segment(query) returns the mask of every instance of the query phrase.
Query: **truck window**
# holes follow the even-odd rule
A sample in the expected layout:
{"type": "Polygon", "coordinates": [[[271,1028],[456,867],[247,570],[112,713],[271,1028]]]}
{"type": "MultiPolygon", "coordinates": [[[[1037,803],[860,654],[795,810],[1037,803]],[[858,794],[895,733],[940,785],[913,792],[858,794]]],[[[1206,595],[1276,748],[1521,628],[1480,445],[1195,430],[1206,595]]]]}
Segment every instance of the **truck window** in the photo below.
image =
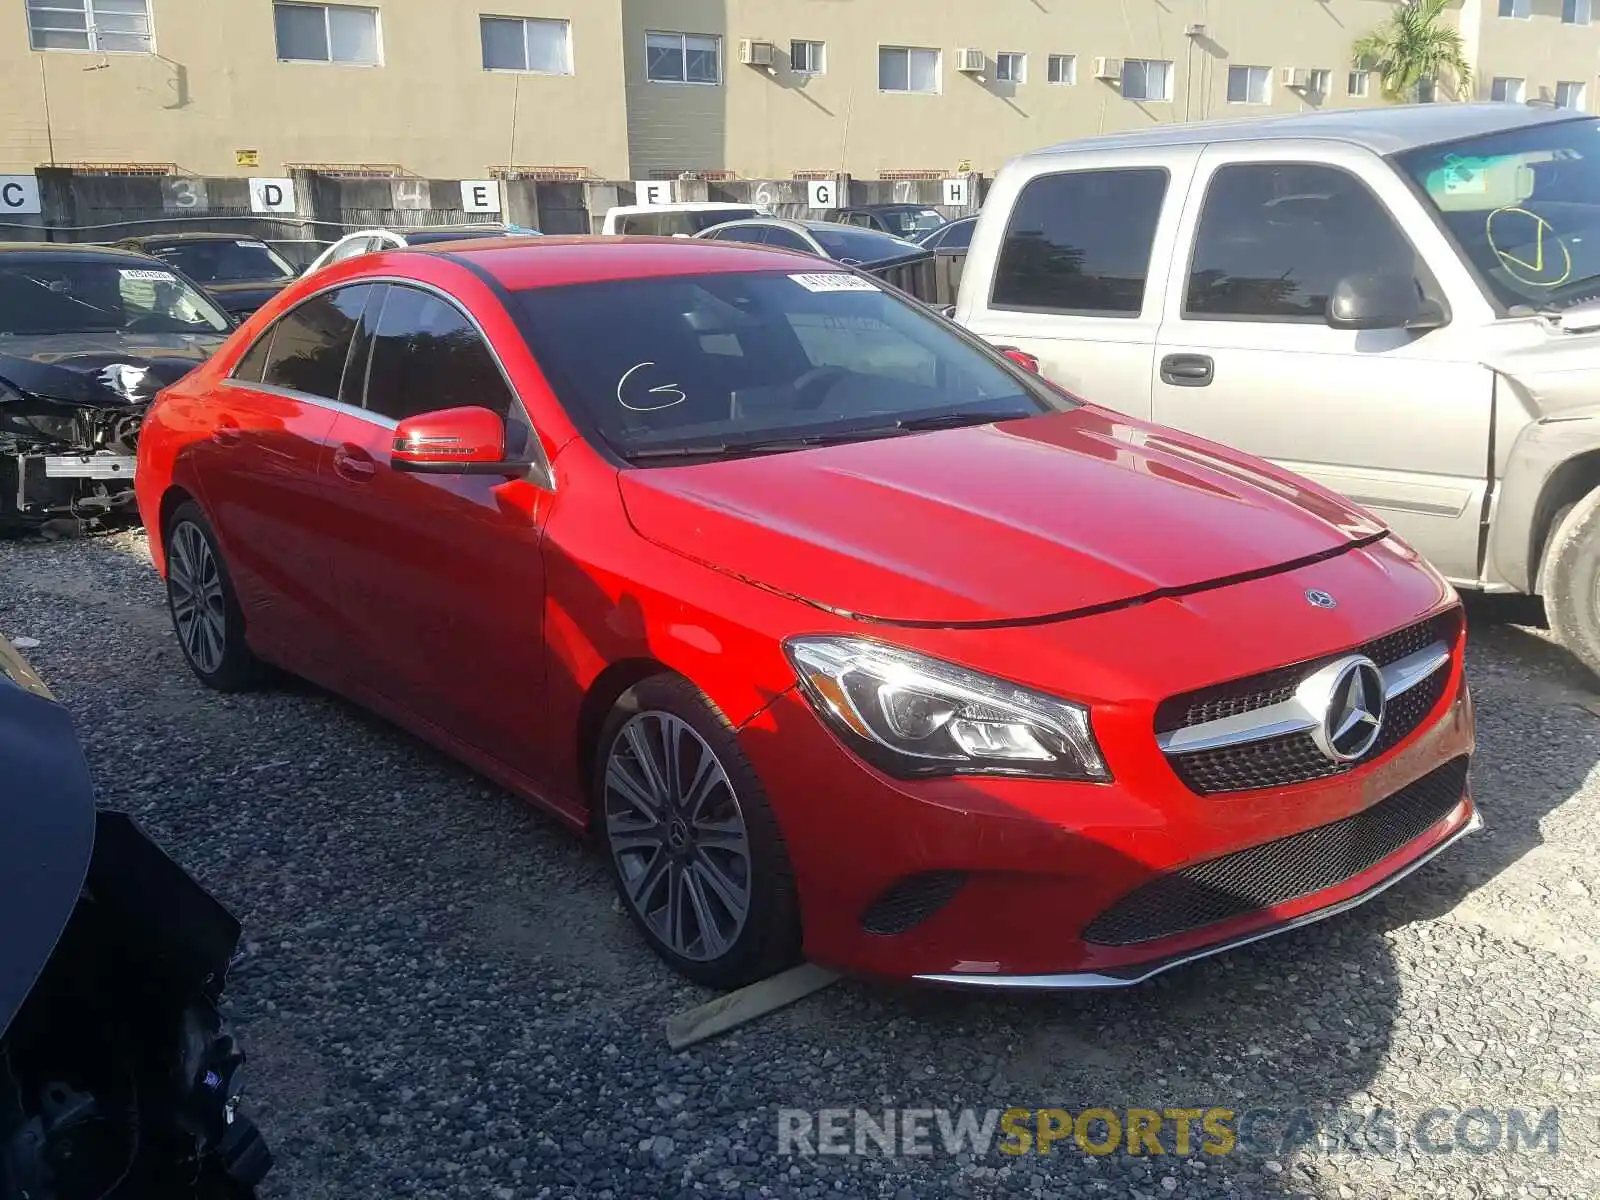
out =
{"type": "Polygon", "coordinates": [[[1343,169],[1317,164],[1248,163],[1221,167],[1212,177],[1200,217],[1188,281],[1184,314],[1188,319],[1248,319],[1262,321],[1323,321],[1329,296],[1344,275],[1402,271],[1417,274],[1420,268],[1414,249],[1378,199],[1361,180],[1343,169]]]}
{"type": "Polygon", "coordinates": [[[1169,179],[1165,169],[1143,168],[1068,172],[1037,177],[1024,187],[1011,214],[997,264],[990,302],[996,308],[1134,318],[1142,311],[1152,248],[1169,179]]]}

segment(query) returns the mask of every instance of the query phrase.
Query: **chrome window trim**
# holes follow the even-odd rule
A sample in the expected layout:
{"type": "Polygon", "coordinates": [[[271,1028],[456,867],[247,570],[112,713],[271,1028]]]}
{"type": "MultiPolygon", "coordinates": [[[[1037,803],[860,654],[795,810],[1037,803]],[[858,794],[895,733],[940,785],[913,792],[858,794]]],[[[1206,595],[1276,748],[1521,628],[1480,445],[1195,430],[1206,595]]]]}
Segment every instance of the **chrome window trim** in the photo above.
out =
{"type": "Polygon", "coordinates": [[[270,336],[279,323],[315,299],[344,288],[365,285],[385,284],[411,287],[426,292],[443,301],[462,315],[487,348],[509,394],[529,428],[531,447],[538,458],[530,472],[531,480],[552,493],[556,491],[554,476],[537,434],[537,429],[494,344],[476,317],[448,292],[434,284],[406,277],[383,274],[358,276],[323,285],[300,299],[291,308],[280,314],[245,349],[221,383],[225,386],[259,390],[290,399],[309,403],[348,415],[359,416],[383,428],[394,429],[398,423],[369,409],[268,384],[236,379],[233,373],[262,338],[270,336]]]}
{"type": "MultiPolygon", "coordinates": [[[[1170,731],[1156,737],[1159,748],[1169,756],[1186,755],[1310,731],[1321,726],[1323,715],[1310,712],[1297,696],[1283,701],[1247,712],[1170,731]]],[[[1386,703],[1416,687],[1450,662],[1450,647],[1442,641],[1381,668],[1386,703]]]]}

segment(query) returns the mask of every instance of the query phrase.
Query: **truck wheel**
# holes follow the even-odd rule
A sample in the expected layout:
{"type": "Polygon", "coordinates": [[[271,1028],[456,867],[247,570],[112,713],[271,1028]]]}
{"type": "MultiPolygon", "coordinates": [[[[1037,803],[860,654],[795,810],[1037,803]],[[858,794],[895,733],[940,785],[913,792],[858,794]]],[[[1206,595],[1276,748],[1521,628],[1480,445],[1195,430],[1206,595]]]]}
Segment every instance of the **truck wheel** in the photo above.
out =
{"type": "Polygon", "coordinates": [[[1563,646],[1600,678],[1600,489],[1596,489],[1570,509],[1558,522],[1547,549],[1540,582],[1548,620],[1563,646]]]}

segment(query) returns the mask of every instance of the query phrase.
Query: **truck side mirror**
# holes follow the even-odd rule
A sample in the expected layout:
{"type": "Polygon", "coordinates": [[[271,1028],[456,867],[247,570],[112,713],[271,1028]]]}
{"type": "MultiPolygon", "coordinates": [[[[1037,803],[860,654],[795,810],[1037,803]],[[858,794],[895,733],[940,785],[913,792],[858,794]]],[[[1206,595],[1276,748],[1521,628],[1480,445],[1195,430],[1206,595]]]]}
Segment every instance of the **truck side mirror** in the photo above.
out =
{"type": "Polygon", "coordinates": [[[1336,329],[1361,330],[1402,329],[1419,332],[1438,328],[1448,323],[1448,317],[1438,303],[1426,297],[1414,276],[1402,273],[1365,273],[1343,277],[1328,299],[1326,318],[1328,325],[1336,329]]]}

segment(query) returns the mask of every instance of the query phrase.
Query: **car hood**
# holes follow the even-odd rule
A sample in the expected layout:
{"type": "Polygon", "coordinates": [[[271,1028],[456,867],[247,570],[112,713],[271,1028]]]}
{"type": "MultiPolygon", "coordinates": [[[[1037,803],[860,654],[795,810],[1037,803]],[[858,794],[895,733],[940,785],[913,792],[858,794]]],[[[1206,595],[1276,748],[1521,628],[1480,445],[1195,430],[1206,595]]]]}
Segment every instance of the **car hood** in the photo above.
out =
{"type": "Polygon", "coordinates": [[[52,400],[97,407],[149,403],[158,391],[176,382],[211,355],[225,341],[225,335],[83,333],[76,334],[0,336],[0,383],[17,391],[52,400]]]}
{"type": "Polygon", "coordinates": [[[250,281],[204,284],[202,288],[230,313],[252,312],[274,296],[290,283],[292,279],[268,281],[250,281]]]}
{"type": "Polygon", "coordinates": [[[623,470],[619,483],[628,517],[642,537],[762,587],[860,618],[942,626],[1003,624],[1065,617],[1287,568],[1384,536],[1383,525],[1334,495],[1264,463],[1173,431],[1137,423],[1091,406],[1068,413],[768,456],[678,467],[623,470]]]}

